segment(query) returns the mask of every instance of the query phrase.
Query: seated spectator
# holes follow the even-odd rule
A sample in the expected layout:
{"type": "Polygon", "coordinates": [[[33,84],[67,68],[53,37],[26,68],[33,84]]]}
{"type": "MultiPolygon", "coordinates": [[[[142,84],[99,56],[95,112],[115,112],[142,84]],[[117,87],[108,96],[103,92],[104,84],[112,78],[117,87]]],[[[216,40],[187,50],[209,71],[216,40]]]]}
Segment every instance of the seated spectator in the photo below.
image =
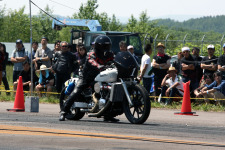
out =
{"type": "Polygon", "coordinates": [[[41,97],[41,95],[40,91],[46,88],[47,90],[47,92],[52,92],[52,87],[54,84],[54,76],[45,65],[41,65],[40,68],[41,69],[36,71],[36,72],[40,72],[39,80],[38,81],[38,85],[36,86],[36,90],[38,93],[39,97],[41,97]]]}
{"type": "MultiPolygon", "coordinates": [[[[23,86],[23,90],[25,91],[29,91],[31,88],[31,74],[30,63],[28,61],[24,61],[26,62],[23,62],[23,69],[20,73],[19,76],[22,76],[23,86]]],[[[36,81],[37,83],[38,79],[38,78],[36,74],[35,73],[34,71],[33,73],[33,84],[34,86],[36,81]]],[[[18,83],[19,80],[17,78],[17,81],[13,83],[13,87],[14,91],[16,91],[18,83]]]]}
{"type": "Polygon", "coordinates": [[[204,87],[201,91],[205,99],[205,101],[209,103],[209,100],[206,98],[214,98],[216,101],[216,103],[219,103],[219,101],[222,106],[223,104],[224,106],[225,102],[224,100],[218,100],[218,101],[215,99],[225,99],[225,80],[222,80],[222,73],[220,71],[216,71],[218,72],[215,72],[213,76],[215,81],[208,86],[204,87]]]}
{"type": "MultiPolygon", "coordinates": [[[[200,88],[195,89],[194,92],[196,98],[203,98],[202,92],[201,91],[204,87],[208,86],[214,81],[213,76],[211,73],[206,73],[208,74],[204,74],[204,82],[205,80],[204,84],[202,84],[198,87],[200,88]]],[[[199,101],[201,101],[200,99],[199,101]]]]}
{"type": "Polygon", "coordinates": [[[171,104],[173,100],[172,96],[173,97],[182,97],[184,92],[183,87],[183,83],[180,76],[177,75],[177,69],[176,71],[175,67],[170,67],[168,71],[168,74],[166,74],[162,81],[161,86],[162,86],[161,95],[162,97],[166,96],[167,97],[172,97],[168,99],[167,98],[167,102],[165,98],[161,98],[161,102],[165,103],[165,105],[171,104]]]}

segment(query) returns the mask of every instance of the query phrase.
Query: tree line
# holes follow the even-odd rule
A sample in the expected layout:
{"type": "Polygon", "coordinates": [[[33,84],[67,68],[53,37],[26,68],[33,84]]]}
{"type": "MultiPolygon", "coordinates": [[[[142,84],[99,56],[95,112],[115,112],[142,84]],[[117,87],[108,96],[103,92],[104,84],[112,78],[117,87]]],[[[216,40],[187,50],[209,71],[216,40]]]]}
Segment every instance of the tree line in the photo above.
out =
{"type": "MultiPolygon", "coordinates": [[[[139,18],[135,18],[132,14],[126,24],[122,24],[116,17],[115,15],[110,16],[105,12],[99,13],[95,10],[99,7],[97,0],[88,0],[85,4],[82,3],[77,13],[73,13],[70,18],[75,19],[87,19],[98,20],[102,26],[102,31],[115,31],[134,32],[143,33],[141,39],[144,40],[144,35],[147,33],[154,38],[158,34],[157,39],[165,39],[169,33],[169,40],[181,40],[188,33],[187,39],[197,40],[201,39],[203,35],[206,35],[206,39],[209,41],[216,41],[221,40],[222,34],[211,30],[206,30],[207,32],[200,31],[199,29],[193,30],[194,28],[189,29],[185,28],[185,24],[189,24],[187,22],[179,26],[172,24],[177,22],[168,19],[164,20],[150,20],[150,16],[148,16],[147,11],[143,11],[139,16],[139,18]]],[[[0,34],[1,32],[0,41],[3,42],[14,42],[18,39],[21,39],[25,42],[30,42],[30,20],[29,15],[24,13],[25,6],[17,10],[6,10],[5,7],[0,11],[0,34]]],[[[50,43],[54,43],[56,39],[57,40],[66,41],[70,41],[70,31],[72,27],[65,27],[58,31],[52,29],[52,18],[45,13],[41,11],[36,15],[32,17],[32,27],[33,41],[37,41],[40,42],[41,37],[45,36],[48,37],[50,43]]],[[[177,48],[179,48],[180,43],[170,42],[171,47],[168,53],[175,53],[177,48]]],[[[47,4],[44,10],[46,12],[50,15],[56,17],[52,11],[47,4]]],[[[73,27],[76,29],[85,30],[88,28],[82,27],[73,27]]],[[[217,28],[223,24],[221,22],[213,27],[217,28]]],[[[191,19],[190,21],[195,22],[195,19],[191,19]]],[[[204,27],[209,23],[204,23],[204,27]]],[[[213,21],[214,19],[212,16],[211,18],[213,21]]]]}

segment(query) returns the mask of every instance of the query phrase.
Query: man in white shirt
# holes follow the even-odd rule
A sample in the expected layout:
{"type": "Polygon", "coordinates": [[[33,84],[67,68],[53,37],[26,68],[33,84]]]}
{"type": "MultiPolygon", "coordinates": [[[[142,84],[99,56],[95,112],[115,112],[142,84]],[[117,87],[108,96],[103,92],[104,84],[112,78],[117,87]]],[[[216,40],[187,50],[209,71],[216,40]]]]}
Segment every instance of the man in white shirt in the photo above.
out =
{"type": "Polygon", "coordinates": [[[172,98],[167,99],[167,102],[165,98],[161,98],[161,102],[165,103],[165,105],[171,104],[173,100],[172,97],[178,97],[182,97],[184,92],[183,87],[183,83],[181,77],[177,76],[177,69],[176,71],[175,67],[170,67],[168,71],[168,75],[167,73],[163,80],[161,84],[162,87],[161,94],[162,97],[167,96],[165,97],[170,97],[172,98]]]}
{"type": "Polygon", "coordinates": [[[151,66],[151,60],[150,56],[152,53],[152,49],[150,44],[147,44],[144,49],[145,49],[145,53],[142,57],[141,61],[140,74],[139,79],[140,77],[140,82],[143,78],[143,84],[146,89],[149,94],[150,92],[150,91],[152,83],[152,79],[150,75],[148,75],[149,70],[150,72],[151,66]]]}

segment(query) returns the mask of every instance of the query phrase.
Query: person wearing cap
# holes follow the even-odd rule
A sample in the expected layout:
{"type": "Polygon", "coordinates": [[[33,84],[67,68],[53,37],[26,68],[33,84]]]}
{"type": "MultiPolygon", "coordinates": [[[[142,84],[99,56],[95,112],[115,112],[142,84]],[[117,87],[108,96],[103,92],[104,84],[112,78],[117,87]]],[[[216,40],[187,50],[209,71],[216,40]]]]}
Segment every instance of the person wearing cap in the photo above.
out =
{"type": "Polygon", "coordinates": [[[139,58],[135,55],[134,51],[134,47],[131,45],[130,44],[127,48],[127,51],[131,53],[134,57],[139,64],[139,58]]]}
{"type": "Polygon", "coordinates": [[[190,53],[190,48],[188,47],[183,47],[182,50],[184,56],[181,60],[181,65],[182,75],[182,79],[184,83],[189,82],[187,81],[191,81],[190,84],[190,91],[193,92],[197,87],[198,89],[198,85],[199,85],[195,71],[195,63],[194,59],[190,53]]]}
{"type": "MultiPolygon", "coordinates": [[[[201,64],[201,68],[204,69],[204,74],[203,72],[204,76],[206,74],[211,74],[212,77],[213,75],[217,70],[218,66],[217,65],[218,57],[217,57],[214,55],[215,49],[214,45],[209,45],[207,46],[208,52],[208,56],[205,56],[202,61],[201,64]]],[[[201,82],[204,82],[204,78],[203,81],[201,82]]]]}
{"type": "Polygon", "coordinates": [[[26,51],[25,53],[25,48],[23,47],[23,43],[21,39],[17,39],[19,40],[16,40],[16,48],[12,53],[11,58],[11,62],[14,64],[13,69],[13,82],[16,82],[19,77],[20,72],[23,70],[23,62],[27,60],[28,57],[26,51]]]}
{"type": "Polygon", "coordinates": [[[40,97],[42,96],[41,94],[41,90],[45,89],[46,87],[47,91],[48,92],[52,92],[52,87],[54,84],[54,78],[55,78],[53,74],[49,71],[50,69],[51,68],[47,68],[46,65],[41,65],[40,68],[41,69],[36,71],[37,73],[41,73],[40,74],[37,86],[36,87],[36,91],[38,92],[38,96],[40,97]]]}
{"type": "MultiPolygon", "coordinates": [[[[23,62],[23,69],[20,73],[19,76],[22,76],[23,88],[24,91],[29,91],[31,87],[31,71],[30,64],[28,60],[24,61],[26,62],[23,62]]],[[[35,85],[35,84],[38,80],[38,78],[34,71],[33,72],[33,85],[35,85]]],[[[13,90],[16,91],[19,79],[16,79],[18,80],[14,82],[13,85],[13,90]]],[[[14,95],[16,94],[14,91],[14,95]]]]}
{"type": "Polygon", "coordinates": [[[197,47],[193,47],[192,51],[192,55],[196,63],[195,64],[195,70],[197,71],[195,71],[197,79],[198,85],[199,87],[199,84],[203,76],[203,68],[202,70],[200,62],[202,61],[202,57],[199,56],[200,49],[197,47]]]}
{"type": "Polygon", "coordinates": [[[47,47],[48,39],[46,37],[42,37],[41,42],[42,45],[41,48],[38,48],[35,55],[35,59],[33,61],[35,62],[35,66],[37,66],[36,70],[37,68],[38,70],[41,64],[42,66],[42,64],[47,66],[48,68],[51,67],[51,62],[52,56],[53,58],[52,51],[47,47]]]}
{"type": "Polygon", "coordinates": [[[177,71],[176,68],[171,66],[168,70],[167,73],[169,74],[166,74],[162,81],[161,86],[162,86],[161,95],[162,97],[166,96],[167,97],[171,97],[166,100],[166,98],[161,98],[161,103],[165,103],[165,105],[171,104],[173,100],[172,97],[176,97],[180,96],[178,97],[183,97],[184,90],[183,87],[183,83],[181,77],[177,75],[177,71]]]}
{"type": "Polygon", "coordinates": [[[217,65],[218,63],[218,70],[222,72],[222,79],[225,80],[225,44],[224,42],[223,48],[224,54],[219,57],[218,60],[217,65]]]}
{"type": "Polygon", "coordinates": [[[144,49],[145,50],[145,54],[142,56],[140,69],[140,73],[139,77],[141,81],[143,78],[143,84],[148,93],[150,93],[151,86],[152,84],[152,80],[151,75],[148,75],[148,73],[151,69],[151,60],[150,56],[152,53],[152,49],[150,44],[147,44],[144,49]]]}
{"type": "Polygon", "coordinates": [[[166,47],[162,43],[158,43],[157,47],[156,47],[158,52],[157,53],[153,58],[152,64],[154,75],[154,83],[156,94],[156,96],[159,96],[161,92],[161,83],[163,79],[167,73],[167,71],[170,66],[170,56],[166,55],[164,50],[165,50],[166,47]]]}
{"type": "Polygon", "coordinates": [[[127,45],[125,41],[120,41],[119,43],[119,47],[121,52],[127,51],[127,45]]]}

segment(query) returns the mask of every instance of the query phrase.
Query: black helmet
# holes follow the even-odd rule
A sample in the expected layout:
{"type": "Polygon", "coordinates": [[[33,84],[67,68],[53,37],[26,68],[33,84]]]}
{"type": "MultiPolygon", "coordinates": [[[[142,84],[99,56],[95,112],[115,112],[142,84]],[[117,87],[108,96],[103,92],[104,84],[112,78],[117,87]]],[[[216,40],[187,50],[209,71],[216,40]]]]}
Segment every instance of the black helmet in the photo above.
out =
{"type": "Polygon", "coordinates": [[[110,38],[108,36],[104,35],[99,35],[101,36],[97,36],[95,40],[95,48],[94,50],[97,56],[100,57],[104,57],[105,53],[106,52],[110,51],[111,45],[112,44],[110,38]]]}

